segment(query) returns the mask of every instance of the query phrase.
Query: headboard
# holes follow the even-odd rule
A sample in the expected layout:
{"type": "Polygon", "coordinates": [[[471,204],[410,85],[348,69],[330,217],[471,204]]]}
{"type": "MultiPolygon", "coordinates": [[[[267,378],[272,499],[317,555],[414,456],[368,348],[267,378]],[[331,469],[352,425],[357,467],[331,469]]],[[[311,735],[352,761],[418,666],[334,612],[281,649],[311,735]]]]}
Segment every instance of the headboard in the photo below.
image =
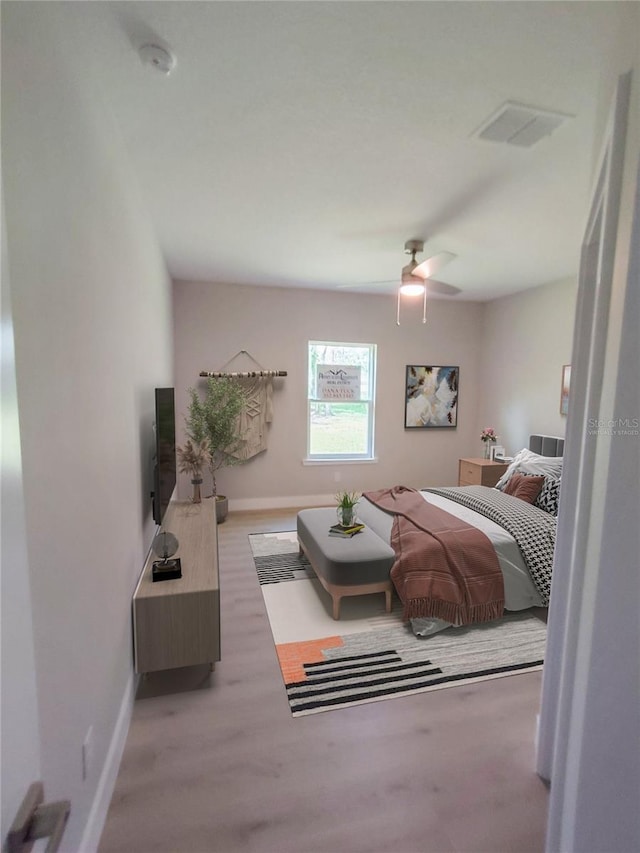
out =
{"type": "Polygon", "coordinates": [[[558,457],[563,456],[564,446],[564,438],[535,434],[530,436],[529,441],[529,450],[543,456],[554,457],[558,457]]]}

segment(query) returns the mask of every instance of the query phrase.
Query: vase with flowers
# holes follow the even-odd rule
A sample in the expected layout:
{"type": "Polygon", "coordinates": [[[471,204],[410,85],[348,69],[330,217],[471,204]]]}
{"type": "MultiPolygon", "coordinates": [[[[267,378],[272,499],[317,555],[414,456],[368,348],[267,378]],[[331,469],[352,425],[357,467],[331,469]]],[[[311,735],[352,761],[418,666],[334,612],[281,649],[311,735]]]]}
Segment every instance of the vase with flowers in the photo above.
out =
{"type": "Polygon", "coordinates": [[[336,499],[338,503],[337,510],[337,514],[339,522],[343,527],[348,527],[354,524],[356,520],[356,515],[355,508],[361,496],[359,492],[341,492],[336,495],[336,499]]]}
{"type": "Polygon", "coordinates": [[[483,443],[483,457],[486,459],[490,459],[491,455],[491,446],[497,442],[497,436],[494,427],[486,427],[482,430],[481,439],[483,443]]]}
{"type": "Polygon", "coordinates": [[[179,468],[179,472],[190,475],[193,488],[192,503],[201,503],[201,496],[202,472],[204,467],[210,464],[211,456],[207,438],[199,442],[188,439],[185,443],[184,447],[177,447],[177,453],[179,468]]]}

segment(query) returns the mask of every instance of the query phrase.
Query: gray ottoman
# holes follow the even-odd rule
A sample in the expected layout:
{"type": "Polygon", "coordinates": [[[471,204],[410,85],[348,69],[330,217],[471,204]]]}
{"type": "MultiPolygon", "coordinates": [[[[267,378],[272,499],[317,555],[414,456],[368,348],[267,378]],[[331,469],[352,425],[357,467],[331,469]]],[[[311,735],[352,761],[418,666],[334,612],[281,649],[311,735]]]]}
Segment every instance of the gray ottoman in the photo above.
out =
{"type": "Polygon", "coordinates": [[[297,518],[297,533],[301,551],[305,553],[322,585],[333,599],[333,619],[339,619],[341,597],[381,592],[385,594],[386,611],[391,612],[392,586],[389,574],[395,558],[393,549],[368,527],[353,537],[345,539],[329,536],[329,527],[337,522],[335,508],[315,508],[299,511],[297,518]]]}

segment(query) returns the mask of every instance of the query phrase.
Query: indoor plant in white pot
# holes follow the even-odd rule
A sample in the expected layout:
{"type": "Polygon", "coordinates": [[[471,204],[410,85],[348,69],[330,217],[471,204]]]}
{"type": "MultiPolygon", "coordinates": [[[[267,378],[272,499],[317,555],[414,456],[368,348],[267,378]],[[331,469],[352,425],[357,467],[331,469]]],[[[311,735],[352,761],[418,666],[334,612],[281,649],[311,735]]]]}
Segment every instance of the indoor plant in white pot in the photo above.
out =
{"type": "Polygon", "coordinates": [[[185,420],[188,438],[197,445],[206,442],[209,454],[208,466],[212,477],[212,496],[216,501],[216,515],[218,522],[224,521],[228,511],[228,501],[226,496],[217,494],[216,473],[222,467],[239,464],[245,461],[232,454],[238,453],[243,444],[243,440],[238,423],[244,404],[244,396],[241,386],[234,380],[226,377],[218,378],[208,377],[203,400],[194,388],[188,388],[190,399],[189,412],[185,420]]]}
{"type": "Polygon", "coordinates": [[[361,496],[359,493],[345,491],[337,494],[336,499],[338,503],[337,510],[338,519],[340,524],[345,527],[349,527],[355,522],[356,518],[355,508],[361,496]]]}

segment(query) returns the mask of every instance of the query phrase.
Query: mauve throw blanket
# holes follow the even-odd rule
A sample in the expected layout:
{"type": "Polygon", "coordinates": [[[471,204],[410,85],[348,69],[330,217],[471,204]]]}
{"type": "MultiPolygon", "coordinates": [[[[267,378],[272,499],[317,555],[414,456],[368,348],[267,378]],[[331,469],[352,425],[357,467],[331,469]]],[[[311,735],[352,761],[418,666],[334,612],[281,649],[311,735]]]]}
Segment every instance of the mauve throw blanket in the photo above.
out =
{"type": "Polygon", "coordinates": [[[392,488],[363,493],[364,497],[384,511],[394,516],[390,543],[397,557],[390,574],[404,607],[403,618],[433,617],[458,625],[489,621],[502,617],[504,608],[504,580],[494,548],[484,533],[449,513],[427,502],[416,490],[401,485],[392,488]]]}

